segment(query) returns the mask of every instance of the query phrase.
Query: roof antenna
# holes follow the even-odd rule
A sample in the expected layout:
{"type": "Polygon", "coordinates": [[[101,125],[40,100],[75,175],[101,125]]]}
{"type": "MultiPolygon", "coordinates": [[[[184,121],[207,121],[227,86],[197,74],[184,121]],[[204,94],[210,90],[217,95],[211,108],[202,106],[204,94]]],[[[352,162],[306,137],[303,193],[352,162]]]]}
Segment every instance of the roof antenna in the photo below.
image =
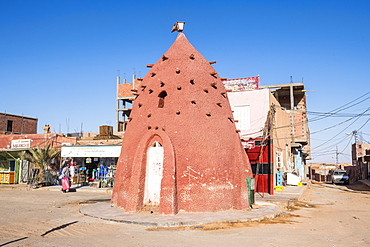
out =
{"type": "Polygon", "coordinates": [[[172,28],[171,32],[177,31],[178,32],[182,32],[184,30],[184,26],[185,22],[176,22],[172,28]]]}
{"type": "Polygon", "coordinates": [[[291,75],[290,78],[290,83],[293,83],[293,79],[291,75]]]}

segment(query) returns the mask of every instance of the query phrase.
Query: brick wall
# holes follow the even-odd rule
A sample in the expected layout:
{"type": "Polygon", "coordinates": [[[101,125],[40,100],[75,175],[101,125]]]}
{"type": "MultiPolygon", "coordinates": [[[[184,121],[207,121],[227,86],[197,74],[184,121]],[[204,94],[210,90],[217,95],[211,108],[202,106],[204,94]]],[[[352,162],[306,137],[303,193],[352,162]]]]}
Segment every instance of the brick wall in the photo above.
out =
{"type": "MultiPolygon", "coordinates": [[[[118,84],[118,97],[128,97],[133,95],[132,91],[130,91],[134,88],[132,88],[132,83],[127,83],[123,84],[118,84]]],[[[141,83],[141,79],[136,79],[135,82],[134,89],[136,89],[136,91],[139,87],[141,83]]]]}
{"type": "Polygon", "coordinates": [[[9,133],[36,134],[37,132],[37,126],[38,120],[37,118],[33,118],[15,115],[10,114],[0,113],[0,133],[9,133]]]}
{"type": "Polygon", "coordinates": [[[74,146],[77,142],[77,138],[75,137],[65,137],[63,134],[53,133],[51,134],[12,134],[0,135],[0,149],[3,148],[10,148],[12,140],[25,139],[31,139],[31,147],[33,148],[39,146],[43,147],[44,145],[49,144],[53,147],[57,147],[62,145],[62,143],[70,143],[74,146]]]}

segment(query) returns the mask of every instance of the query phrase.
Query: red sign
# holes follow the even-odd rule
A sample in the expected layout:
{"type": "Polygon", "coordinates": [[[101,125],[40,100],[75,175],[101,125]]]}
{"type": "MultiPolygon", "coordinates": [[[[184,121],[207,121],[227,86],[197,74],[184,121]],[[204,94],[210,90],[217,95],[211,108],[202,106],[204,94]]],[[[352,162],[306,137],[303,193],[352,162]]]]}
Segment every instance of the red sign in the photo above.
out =
{"type": "Polygon", "coordinates": [[[224,80],[223,83],[227,91],[228,90],[235,91],[239,91],[254,90],[259,88],[260,78],[260,76],[257,76],[253,77],[249,77],[236,79],[232,79],[224,80]]]}

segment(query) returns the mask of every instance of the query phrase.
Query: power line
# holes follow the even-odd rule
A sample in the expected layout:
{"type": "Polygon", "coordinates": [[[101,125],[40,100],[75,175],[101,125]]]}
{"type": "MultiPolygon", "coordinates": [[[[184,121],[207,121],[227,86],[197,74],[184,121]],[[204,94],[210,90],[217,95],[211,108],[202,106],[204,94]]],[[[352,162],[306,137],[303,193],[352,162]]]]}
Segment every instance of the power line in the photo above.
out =
{"type": "Polygon", "coordinates": [[[343,153],[346,148],[347,150],[347,148],[350,144],[352,141],[353,134],[352,136],[351,134],[351,137],[349,141],[345,147],[342,151],[343,153]]]}
{"type": "Polygon", "coordinates": [[[353,119],[354,118],[363,116],[364,113],[370,110],[370,108],[368,108],[368,109],[361,113],[356,115],[356,116],[350,118],[344,121],[334,125],[321,130],[315,131],[316,132],[311,132],[311,134],[315,134],[329,129],[336,127],[349,121],[353,119]]]}
{"type": "Polygon", "coordinates": [[[357,131],[361,130],[370,120],[370,118],[358,129],[357,130],[357,131]]]}
{"type": "Polygon", "coordinates": [[[335,138],[336,137],[341,134],[352,125],[360,118],[355,119],[351,124],[350,124],[345,128],[337,134],[325,142],[320,145],[316,146],[315,149],[324,145],[335,138]]]}
{"type": "MultiPolygon", "coordinates": [[[[329,114],[335,114],[339,112],[354,106],[359,104],[365,101],[370,98],[370,96],[363,100],[352,105],[348,105],[360,99],[370,93],[370,91],[368,91],[368,92],[357,98],[335,109],[330,112],[329,114]]],[[[320,120],[328,117],[332,115],[326,115],[328,116],[319,117],[312,119],[311,122],[320,120]]]]}
{"type": "MultiPolygon", "coordinates": [[[[324,116],[333,117],[352,117],[357,115],[358,114],[352,113],[335,113],[335,114],[328,112],[321,112],[307,111],[307,114],[312,115],[324,116]]],[[[370,114],[364,114],[364,116],[369,116],[370,114]]]]}

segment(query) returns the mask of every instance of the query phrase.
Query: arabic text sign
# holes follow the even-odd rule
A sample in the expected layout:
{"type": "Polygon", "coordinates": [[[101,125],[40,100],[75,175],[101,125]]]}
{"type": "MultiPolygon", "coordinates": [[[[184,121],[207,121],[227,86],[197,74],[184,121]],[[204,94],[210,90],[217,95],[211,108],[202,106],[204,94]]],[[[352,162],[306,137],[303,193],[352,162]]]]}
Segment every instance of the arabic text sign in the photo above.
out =
{"type": "Polygon", "coordinates": [[[235,79],[224,80],[223,83],[226,89],[227,90],[236,91],[234,92],[239,91],[254,90],[259,88],[260,78],[261,77],[258,76],[254,77],[250,77],[235,79]]]}
{"type": "Polygon", "coordinates": [[[32,139],[18,139],[16,140],[12,140],[11,143],[11,148],[14,149],[19,149],[30,148],[31,140],[32,139]]]}

